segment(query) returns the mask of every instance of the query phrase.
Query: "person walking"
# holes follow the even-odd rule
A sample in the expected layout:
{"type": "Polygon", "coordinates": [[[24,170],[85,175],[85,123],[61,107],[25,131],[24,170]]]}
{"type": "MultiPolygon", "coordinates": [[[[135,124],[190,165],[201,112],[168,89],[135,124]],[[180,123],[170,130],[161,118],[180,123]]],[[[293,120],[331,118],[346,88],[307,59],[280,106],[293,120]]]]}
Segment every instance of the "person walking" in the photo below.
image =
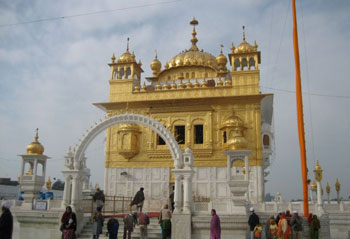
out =
{"type": "Polygon", "coordinates": [[[131,203],[130,206],[131,208],[134,205],[136,205],[136,210],[137,212],[139,208],[141,213],[142,211],[142,210],[145,198],[144,195],[144,189],[142,186],[139,191],[135,194],[134,198],[131,203]]]}
{"type": "Polygon", "coordinates": [[[104,218],[101,212],[102,208],[100,207],[98,207],[94,214],[93,219],[93,224],[92,229],[93,235],[93,239],[99,239],[100,234],[102,234],[102,230],[104,221],[104,218]]]}
{"type": "Polygon", "coordinates": [[[278,230],[277,234],[280,239],[290,239],[291,234],[291,230],[285,215],[285,213],[281,213],[280,216],[280,218],[278,226],[278,230]]]}
{"type": "Polygon", "coordinates": [[[254,239],[254,229],[256,226],[256,225],[260,223],[259,220],[259,218],[257,214],[255,214],[254,209],[252,206],[250,209],[250,214],[248,222],[250,229],[250,238],[253,239],[254,239]]]}
{"type": "Polygon", "coordinates": [[[211,210],[212,219],[211,217],[210,230],[210,239],[220,239],[221,237],[221,225],[219,216],[216,214],[216,210],[214,209],[211,210]]]}
{"type": "Polygon", "coordinates": [[[139,224],[140,226],[140,236],[141,234],[140,238],[143,239],[147,239],[147,226],[149,225],[150,221],[150,220],[146,212],[141,212],[139,218],[138,226],[139,224]]]}
{"type": "Polygon", "coordinates": [[[291,224],[293,239],[301,239],[302,237],[303,226],[302,225],[302,218],[298,215],[298,211],[294,211],[293,216],[291,220],[291,224]]]}
{"type": "Polygon", "coordinates": [[[118,238],[119,222],[117,219],[113,218],[112,218],[108,220],[107,225],[107,229],[109,237],[109,239],[116,239],[118,238]]]}
{"type": "Polygon", "coordinates": [[[61,222],[61,228],[60,228],[62,232],[62,239],[75,239],[76,237],[75,233],[77,226],[77,221],[76,214],[73,212],[71,207],[67,205],[65,213],[62,215],[61,222]]]}
{"type": "Polygon", "coordinates": [[[172,213],[169,209],[169,206],[166,204],[160,212],[160,220],[162,224],[162,239],[166,239],[171,237],[171,221],[172,213]]]}
{"type": "Polygon", "coordinates": [[[94,193],[93,199],[96,204],[96,209],[99,208],[101,208],[101,211],[103,207],[105,202],[105,196],[102,190],[98,189],[100,188],[98,186],[96,189],[95,195],[94,193]]]}
{"type": "Polygon", "coordinates": [[[310,223],[310,239],[318,239],[319,237],[319,230],[321,226],[320,227],[320,222],[317,217],[317,215],[313,215],[313,217],[310,223]]]}
{"type": "Polygon", "coordinates": [[[135,218],[137,218],[137,212],[133,212],[132,214],[127,214],[124,218],[123,220],[124,224],[124,228],[123,239],[127,239],[125,238],[131,239],[131,233],[133,232],[135,224],[135,218]]]}
{"type": "Polygon", "coordinates": [[[11,203],[7,201],[4,201],[1,206],[2,212],[0,219],[0,238],[3,239],[12,239],[13,227],[13,217],[11,211],[10,212],[11,203]]]}

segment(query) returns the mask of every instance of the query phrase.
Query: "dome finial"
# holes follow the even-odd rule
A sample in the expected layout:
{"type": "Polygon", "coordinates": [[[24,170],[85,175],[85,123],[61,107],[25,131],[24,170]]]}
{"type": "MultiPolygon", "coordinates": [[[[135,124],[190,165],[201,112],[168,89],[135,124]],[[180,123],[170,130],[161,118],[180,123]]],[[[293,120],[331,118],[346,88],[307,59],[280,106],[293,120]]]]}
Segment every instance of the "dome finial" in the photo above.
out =
{"type": "Polygon", "coordinates": [[[128,36],[127,41],[127,47],[126,51],[129,52],[129,40],[130,40],[128,36]]]}
{"type": "Polygon", "coordinates": [[[158,58],[157,53],[157,49],[155,49],[155,59],[158,59],[157,56],[158,58]]]}
{"type": "Polygon", "coordinates": [[[244,25],[242,26],[243,32],[243,41],[247,40],[246,39],[245,34],[245,26],[244,25]]]}
{"type": "Polygon", "coordinates": [[[220,53],[223,54],[223,49],[224,45],[222,43],[220,46],[221,50],[220,53]]]}
{"type": "Polygon", "coordinates": [[[197,41],[198,43],[198,39],[196,38],[197,32],[196,34],[195,26],[198,25],[198,20],[195,19],[195,17],[190,21],[190,25],[193,25],[193,29],[192,36],[193,36],[191,40],[192,44],[191,48],[189,49],[193,51],[197,51],[199,50],[197,46],[196,45],[197,41]]]}
{"type": "Polygon", "coordinates": [[[39,139],[38,132],[39,128],[37,128],[36,131],[35,138],[35,142],[38,142],[38,137],[39,139]]]}

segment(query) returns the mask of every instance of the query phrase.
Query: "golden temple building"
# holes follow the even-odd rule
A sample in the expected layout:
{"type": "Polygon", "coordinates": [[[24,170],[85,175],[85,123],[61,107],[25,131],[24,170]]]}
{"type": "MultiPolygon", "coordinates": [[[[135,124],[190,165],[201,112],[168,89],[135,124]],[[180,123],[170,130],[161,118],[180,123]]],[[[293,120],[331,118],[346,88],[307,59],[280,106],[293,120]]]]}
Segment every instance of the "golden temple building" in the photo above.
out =
{"type": "MultiPolygon", "coordinates": [[[[167,62],[162,64],[155,53],[155,57],[150,66],[153,75],[141,80],[143,71],[141,61],[137,61],[128,44],[126,51],[118,59],[113,55],[110,65],[111,73],[109,81],[109,101],[94,104],[111,116],[127,113],[142,114],[159,121],[173,133],[182,150],[189,148],[193,151],[195,174],[193,180],[193,196],[218,200],[231,197],[227,181],[227,158],[223,151],[227,149],[236,150],[245,149],[253,151],[249,157],[250,172],[239,171],[241,165],[234,165],[235,173],[250,173],[249,196],[251,203],[264,201],[264,182],[273,151],[272,103],[274,97],[270,94],[261,94],[259,85],[260,77],[259,65],[261,58],[257,43],[251,44],[246,40],[244,31],[242,41],[236,48],[233,43],[227,55],[224,54],[223,45],[217,57],[198,48],[196,28],[198,21],[194,18],[190,23],[193,27],[190,49],[182,51],[167,62]]],[[[167,199],[172,190],[173,178],[171,173],[174,163],[169,150],[163,139],[150,129],[141,125],[123,124],[108,128],[105,155],[105,194],[111,195],[133,196],[140,187],[144,187],[147,200],[167,199]]]]}

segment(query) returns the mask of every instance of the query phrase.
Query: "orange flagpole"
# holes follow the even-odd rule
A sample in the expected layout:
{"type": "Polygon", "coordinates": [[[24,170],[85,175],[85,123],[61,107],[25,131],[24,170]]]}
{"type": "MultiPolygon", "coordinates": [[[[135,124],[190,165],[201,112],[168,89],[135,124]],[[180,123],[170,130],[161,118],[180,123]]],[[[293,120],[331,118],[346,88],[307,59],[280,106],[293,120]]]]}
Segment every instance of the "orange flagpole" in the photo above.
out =
{"type": "Polygon", "coordinates": [[[297,22],[296,13],[295,0],[292,0],[293,18],[293,36],[294,54],[296,70],[296,92],[297,112],[298,128],[299,140],[301,160],[302,177],[303,189],[304,211],[304,216],[307,217],[309,213],[308,196],[308,190],[307,173],[308,173],[306,157],[305,134],[304,127],[303,110],[302,95],[302,91],[300,71],[300,65],[299,52],[298,39],[297,22]]]}

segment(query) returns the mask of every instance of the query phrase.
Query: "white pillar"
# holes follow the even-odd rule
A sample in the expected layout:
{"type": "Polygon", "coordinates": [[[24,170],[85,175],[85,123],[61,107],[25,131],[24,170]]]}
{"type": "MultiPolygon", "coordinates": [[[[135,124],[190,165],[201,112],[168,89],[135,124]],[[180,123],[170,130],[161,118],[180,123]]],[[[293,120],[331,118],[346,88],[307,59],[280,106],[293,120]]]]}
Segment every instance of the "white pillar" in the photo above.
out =
{"type": "Polygon", "coordinates": [[[257,201],[260,203],[264,201],[264,181],[263,170],[263,166],[257,166],[257,201]]]}
{"type": "Polygon", "coordinates": [[[66,176],[65,181],[64,192],[63,196],[63,200],[62,207],[65,208],[69,205],[69,200],[71,196],[70,194],[71,183],[70,176],[66,176]]]}
{"type": "Polygon", "coordinates": [[[318,180],[316,183],[317,183],[317,209],[319,213],[319,215],[323,214],[324,212],[323,206],[322,195],[321,188],[321,184],[318,180]]]}
{"type": "Polygon", "coordinates": [[[230,174],[232,173],[231,170],[231,165],[232,167],[231,162],[231,156],[227,156],[227,179],[228,181],[231,180],[232,175],[230,174]]]}
{"type": "Polygon", "coordinates": [[[181,175],[177,174],[174,173],[175,183],[174,201],[175,205],[174,213],[180,213],[181,211],[181,201],[182,196],[181,185],[181,175]]]}
{"type": "Polygon", "coordinates": [[[72,184],[72,189],[71,202],[72,208],[75,212],[77,210],[78,206],[78,189],[79,191],[78,184],[77,175],[73,175],[72,184]]]}
{"type": "Polygon", "coordinates": [[[185,175],[184,178],[184,207],[183,212],[186,213],[191,213],[192,199],[192,175],[185,175]]]}

